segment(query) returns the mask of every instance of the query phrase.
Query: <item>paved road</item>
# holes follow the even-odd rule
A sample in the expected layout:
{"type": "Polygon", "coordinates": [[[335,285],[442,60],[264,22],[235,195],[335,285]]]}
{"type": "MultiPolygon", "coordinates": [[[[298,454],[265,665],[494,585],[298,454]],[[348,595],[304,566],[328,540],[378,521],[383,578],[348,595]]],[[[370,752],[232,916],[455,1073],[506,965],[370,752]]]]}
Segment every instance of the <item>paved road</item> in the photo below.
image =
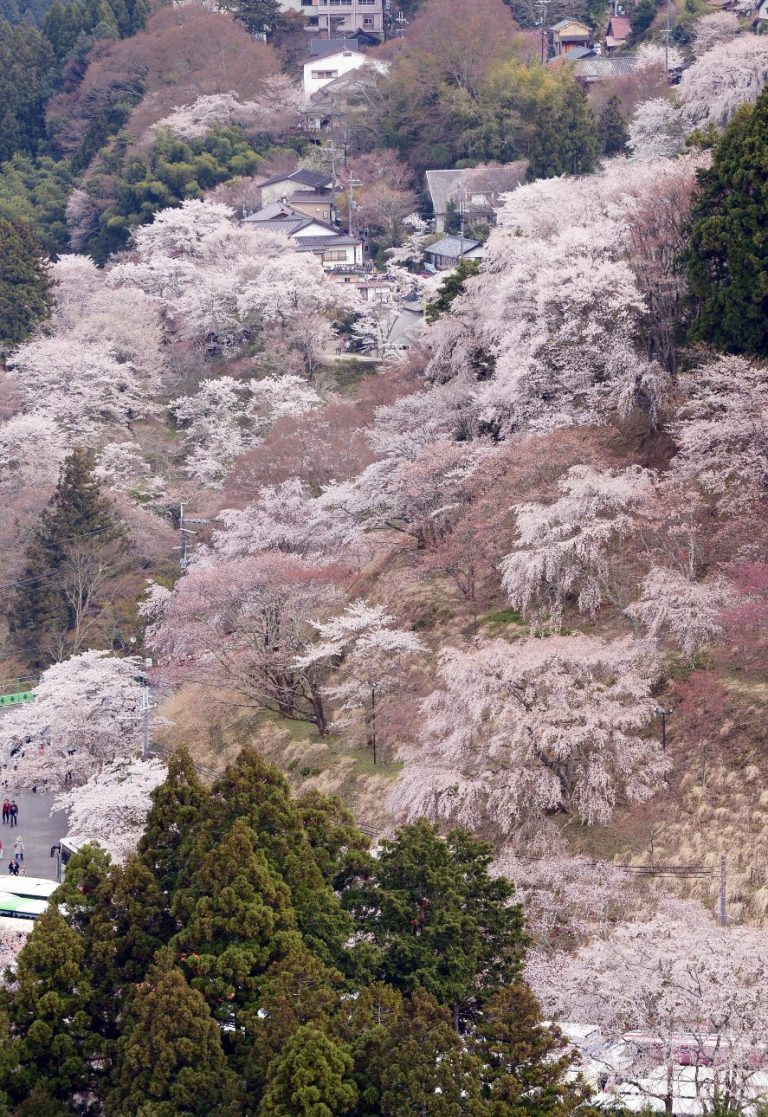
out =
{"type": "Polygon", "coordinates": [[[56,879],[56,861],[50,857],[50,847],[67,833],[67,821],[65,812],[50,813],[54,796],[50,794],[33,794],[28,791],[14,795],[19,808],[18,827],[12,828],[8,825],[0,825],[0,837],[3,843],[3,859],[0,865],[0,874],[8,876],[8,860],[13,854],[14,839],[20,835],[23,839],[25,850],[25,862],[29,876],[56,879]]]}

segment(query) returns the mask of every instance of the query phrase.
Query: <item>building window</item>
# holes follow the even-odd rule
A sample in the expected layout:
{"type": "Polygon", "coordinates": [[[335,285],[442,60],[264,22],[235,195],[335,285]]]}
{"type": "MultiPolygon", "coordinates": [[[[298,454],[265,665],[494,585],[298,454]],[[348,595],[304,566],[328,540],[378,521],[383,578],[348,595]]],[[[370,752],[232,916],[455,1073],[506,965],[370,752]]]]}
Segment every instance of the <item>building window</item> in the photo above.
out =
{"type": "Polygon", "coordinates": [[[336,250],[328,250],[323,253],[323,260],[326,262],[346,262],[348,255],[347,250],[343,249],[338,249],[336,250]]]}
{"type": "Polygon", "coordinates": [[[373,17],[367,16],[363,18],[363,27],[371,27],[374,25],[374,21],[373,17]]]}
{"type": "Polygon", "coordinates": [[[338,77],[338,71],[334,70],[313,70],[311,73],[312,79],[319,80],[323,80],[327,79],[331,80],[338,77]]]}

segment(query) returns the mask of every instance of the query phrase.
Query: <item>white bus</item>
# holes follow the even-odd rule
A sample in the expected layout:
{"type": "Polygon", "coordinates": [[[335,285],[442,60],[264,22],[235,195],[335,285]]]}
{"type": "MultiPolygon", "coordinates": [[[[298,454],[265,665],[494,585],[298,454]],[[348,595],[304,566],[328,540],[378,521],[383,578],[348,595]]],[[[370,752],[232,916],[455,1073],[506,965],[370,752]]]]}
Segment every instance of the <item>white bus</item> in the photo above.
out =
{"type": "Polygon", "coordinates": [[[58,886],[58,882],[47,879],[19,876],[0,877],[0,918],[6,918],[34,920],[45,912],[49,899],[58,886]]]}

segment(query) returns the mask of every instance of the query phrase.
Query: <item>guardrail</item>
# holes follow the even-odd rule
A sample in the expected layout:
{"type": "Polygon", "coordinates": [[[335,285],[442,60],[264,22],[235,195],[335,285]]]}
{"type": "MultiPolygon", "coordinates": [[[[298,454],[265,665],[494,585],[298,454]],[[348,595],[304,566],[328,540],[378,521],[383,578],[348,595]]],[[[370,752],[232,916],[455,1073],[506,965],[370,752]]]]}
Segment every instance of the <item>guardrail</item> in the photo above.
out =
{"type": "Polygon", "coordinates": [[[39,675],[18,677],[14,680],[0,683],[0,708],[13,705],[34,701],[35,697],[34,688],[39,681],[39,675]]]}

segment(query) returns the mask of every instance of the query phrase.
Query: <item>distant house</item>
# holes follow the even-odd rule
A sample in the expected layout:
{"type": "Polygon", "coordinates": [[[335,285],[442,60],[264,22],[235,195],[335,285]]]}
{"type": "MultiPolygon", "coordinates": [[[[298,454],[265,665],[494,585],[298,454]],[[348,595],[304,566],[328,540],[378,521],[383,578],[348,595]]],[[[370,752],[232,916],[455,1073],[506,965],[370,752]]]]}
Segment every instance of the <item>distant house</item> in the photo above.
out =
{"type": "Polygon", "coordinates": [[[322,194],[326,193],[332,185],[333,179],[331,175],[325,172],[319,172],[308,170],[298,170],[287,174],[276,176],[267,180],[260,186],[261,198],[263,206],[289,199],[295,194],[309,191],[322,194]]]}
{"type": "Polygon", "coordinates": [[[576,19],[564,19],[550,27],[554,52],[556,57],[567,54],[576,47],[588,47],[593,33],[588,25],[576,19]]]}
{"type": "Polygon", "coordinates": [[[456,236],[446,236],[425,249],[424,256],[427,267],[431,267],[438,271],[450,270],[458,266],[459,262],[464,259],[481,259],[484,255],[484,249],[480,242],[456,236]]]}
{"type": "Polygon", "coordinates": [[[432,205],[436,232],[444,232],[446,218],[452,205],[457,209],[463,210],[466,221],[493,223],[496,209],[503,195],[514,189],[524,181],[527,170],[526,160],[504,165],[490,165],[458,170],[428,170],[425,176],[427,188],[432,205]]]}
{"type": "Polygon", "coordinates": [[[347,73],[364,65],[367,60],[365,54],[356,50],[346,48],[341,50],[335,49],[318,56],[311,57],[303,63],[303,88],[307,97],[311,97],[331,82],[347,73]]]}
{"type": "Polygon", "coordinates": [[[310,97],[304,112],[304,126],[307,131],[314,132],[326,131],[332,128],[335,122],[343,120],[351,109],[365,107],[375,95],[377,78],[382,74],[386,74],[390,67],[389,63],[366,59],[365,64],[324,84],[321,89],[310,97]]]}
{"type": "Polygon", "coordinates": [[[270,230],[287,236],[297,251],[308,251],[319,257],[325,270],[334,271],[347,268],[352,269],[363,265],[363,242],[356,237],[343,234],[329,224],[312,218],[295,215],[282,215],[279,211],[281,207],[270,207],[244,218],[243,223],[265,230],[270,230]]]}
{"type": "Polygon", "coordinates": [[[400,303],[397,314],[392,320],[384,342],[384,353],[407,350],[417,343],[425,328],[424,308],[420,299],[409,299],[400,303]]]}
{"type": "Polygon", "coordinates": [[[578,59],[574,62],[573,68],[574,78],[587,88],[598,82],[616,78],[626,77],[634,73],[636,66],[636,58],[631,54],[616,55],[611,57],[597,56],[591,56],[578,59]]]}
{"type": "Polygon", "coordinates": [[[625,47],[631,31],[631,23],[628,17],[622,16],[613,16],[609,21],[606,32],[605,45],[608,53],[621,49],[625,47]]]}

